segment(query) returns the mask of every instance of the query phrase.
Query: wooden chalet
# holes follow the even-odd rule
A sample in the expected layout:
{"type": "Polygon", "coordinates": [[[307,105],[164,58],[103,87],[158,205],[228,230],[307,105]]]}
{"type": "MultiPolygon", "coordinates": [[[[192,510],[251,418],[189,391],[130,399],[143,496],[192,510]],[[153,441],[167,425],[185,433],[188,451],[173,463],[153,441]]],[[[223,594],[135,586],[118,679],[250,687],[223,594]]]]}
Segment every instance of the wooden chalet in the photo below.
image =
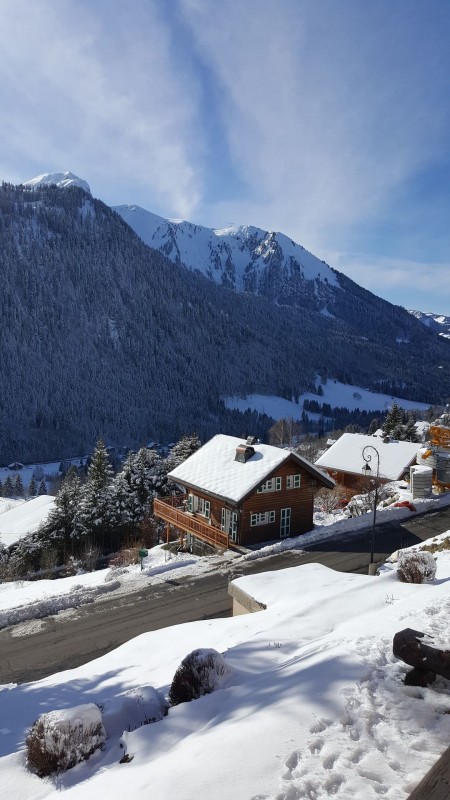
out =
{"type": "Polygon", "coordinates": [[[220,434],[214,437],[184,462],[169,473],[169,478],[185,491],[181,494],[167,498],[154,499],[154,514],[166,522],[168,536],[171,525],[179,530],[182,542],[186,534],[223,549],[234,546],[245,546],[301,534],[313,528],[313,497],[316,490],[322,487],[333,488],[334,480],[319,468],[297,454],[277,447],[258,443],[253,437],[246,440],[220,434]]]}
{"type": "Polygon", "coordinates": [[[371,455],[371,479],[376,478],[377,468],[377,457],[373,450],[374,447],[379,455],[379,472],[378,479],[380,484],[401,479],[409,475],[409,467],[415,463],[418,450],[420,446],[416,443],[392,440],[385,442],[381,437],[361,434],[344,433],[338,440],[331,445],[315,463],[316,467],[327,470],[330,476],[340,485],[348,489],[349,497],[356,493],[367,491],[367,480],[362,470],[365,463],[362,453],[365,447],[373,448],[367,452],[371,455]]]}

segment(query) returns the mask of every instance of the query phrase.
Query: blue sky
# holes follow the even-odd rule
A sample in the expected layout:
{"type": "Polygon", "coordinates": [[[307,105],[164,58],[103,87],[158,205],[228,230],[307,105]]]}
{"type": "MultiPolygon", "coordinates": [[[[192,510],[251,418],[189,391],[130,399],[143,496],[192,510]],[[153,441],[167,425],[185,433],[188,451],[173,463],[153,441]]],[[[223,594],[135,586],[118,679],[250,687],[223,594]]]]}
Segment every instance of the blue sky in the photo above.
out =
{"type": "Polygon", "coordinates": [[[448,0],[179,0],[43,0],[0,3],[0,178],[17,183],[45,172],[70,170],[89,182],[93,195],[112,205],[135,203],[162,216],[185,219],[212,227],[243,223],[283,232],[376,294],[405,307],[450,315],[450,5],[448,0]]]}

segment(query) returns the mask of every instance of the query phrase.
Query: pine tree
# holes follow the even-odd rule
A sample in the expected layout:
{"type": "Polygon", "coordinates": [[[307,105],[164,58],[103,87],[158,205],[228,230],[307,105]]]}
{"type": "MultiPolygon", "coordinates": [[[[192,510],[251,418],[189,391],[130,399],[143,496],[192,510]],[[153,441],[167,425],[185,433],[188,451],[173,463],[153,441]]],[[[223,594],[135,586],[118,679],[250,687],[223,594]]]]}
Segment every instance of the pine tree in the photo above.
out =
{"type": "Polygon", "coordinates": [[[371,421],[368,431],[368,435],[373,435],[378,430],[380,426],[380,422],[379,418],[373,418],[371,421]]]}
{"type": "Polygon", "coordinates": [[[166,460],[166,465],[168,473],[184,461],[201,447],[201,442],[197,434],[193,434],[191,435],[184,435],[172,448],[166,460]]]}
{"type": "Polygon", "coordinates": [[[76,532],[78,536],[89,539],[91,545],[99,547],[103,553],[106,547],[110,546],[111,530],[113,522],[113,516],[111,504],[111,486],[113,475],[113,471],[109,461],[108,452],[103,440],[99,440],[91,459],[88,470],[87,480],[81,491],[79,509],[76,519],[76,532]]]}
{"type": "Polygon", "coordinates": [[[17,474],[17,475],[14,482],[14,495],[17,497],[23,497],[24,495],[24,488],[22,478],[20,474],[17,474]]]}
{"type": "Polygon", "coordinates": [[[411,413],[407,415],[406,421],[403,427],[402,438],[403,441],[417,442],[418,440],[416,425],[416,422],[414,417],[411,413]]]}
{"type": "Polygon", "coordinates": [[[80,482],[76,468],[70,467],[58,493],[55,498],[54,508],[50,512],[45,523],[41,526],[40,530],[44,538],[58,544],[62,563],[68,554],[73,554],[75,541],[76,519],[80,495],[80,482]]]}
{"type": "Polygon", "coordinates": [[[28,496],[31,497],[35,497],[37,492],[37,484],[34,475],[32,475],[28,488],[28,496]]]}
{"type": "Polygon", "coordinates": [[[45,480],[45,478],[42,478],[39,484],[38,491],[38,496],[45,495],[47,494],[47,488],[45,480]]]}
{"type": "Polygon", "coordinates": [[[167,462],[162,459],[156,451],[146,448],[141,448],[131,459],[130,486],[135,498],[136,518],[140,520],[147,514],[151,512],[153,498],[157,495],[166,493],[167,475],[167,462]]]}
{"type": "Polygon", "coordinates": [[[134,495],[131,488],[129,477],[129,472],[126,468],[115,476],[110,486],[109,513],[109,524],[111,525],[110,540],[110,544],[111,548],[117,551],[123,548],[124,540],[129,540],[133,532],[137,530],[137,523],[140,517],[134,495]]]}
{"type": "Polygon", "coordinates": [[[397,439],[399,434],[401,434],[403,419],[403,410],[395,402],[387,414],[382,427],[383,436],[384,440],[391,438],[397,439]]]}
{"type": "Polygon", "coordinates": [[[14,488],[12,480],[10,475],[7,475],[3,488],[3,496],[8,498],[12,498],[14,494],[14,488]]]}
{"type": "Polygon", "coordinates": [[[414,416],[410,413],[408,414],[396,404],[394,403],[387,415],[382,428],[384,436],[384,440],[391,439],[395,439],[401,441],[406,441],[417,442],[417,435],[414,416]]]}

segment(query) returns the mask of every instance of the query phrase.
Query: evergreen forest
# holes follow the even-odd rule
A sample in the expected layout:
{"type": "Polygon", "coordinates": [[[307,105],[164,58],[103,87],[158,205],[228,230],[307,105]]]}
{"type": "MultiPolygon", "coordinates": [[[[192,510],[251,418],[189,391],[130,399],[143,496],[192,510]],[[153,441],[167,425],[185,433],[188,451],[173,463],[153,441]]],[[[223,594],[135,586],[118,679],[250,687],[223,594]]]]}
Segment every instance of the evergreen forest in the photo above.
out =
{"type": "Polygon", "coordinates": [[[432,404],[446,401],[450,395],[450,344],[399,307],[386,303],[340,274],[325,316],[311,300],[311,290],[294,305],[280,305],[267,297],[236,293],[165,259],[163,254],[146,246],[116,212],[81,189],[44,186],[33,189],[3,183],[0,189],[0,260],[2,281],[0,327],[1,376],[0,387],[0,463],[41,461],[90,453],[100,436],[108,445],[137,450],[150,440],[170,442],[195,429],[204,442],[218,431],[239,436],[250,432],[264,438],[273,420],[253,412],[242,413],[226,409],[222,397],[252,393],[273,394],[290,399],[314,388],[316,374],[432,404]]]}

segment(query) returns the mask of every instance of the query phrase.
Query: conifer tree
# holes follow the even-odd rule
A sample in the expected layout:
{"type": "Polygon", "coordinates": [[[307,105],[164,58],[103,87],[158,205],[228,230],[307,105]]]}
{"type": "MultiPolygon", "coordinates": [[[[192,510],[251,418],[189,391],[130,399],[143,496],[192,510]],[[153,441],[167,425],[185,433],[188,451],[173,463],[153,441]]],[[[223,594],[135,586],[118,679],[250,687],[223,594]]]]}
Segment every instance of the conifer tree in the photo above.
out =
{"type": "Polygon", "coordinates": [[[403,427],[402,438],[404,441],[417,442],[418,440],[416,425],[416,421],[413,415],[411,413],[406,416],[406,421],[403,427]]]}
{"type": "Polygon", "coordinates": [[[368,435],[372,435],[379,429],[380,425],[380,420],[377,418],[373,418],[371,421],[368,431],[368,435]]]}
{"type": "Polygon", "coordinates": [[[45,478],[42,478],[39,484],[38,491],[38,496],[45,495],[47,494],[47,488],[45,478]]]}
{"type": "Polygon", "coordinates": [[[109,548],[109,542],[113,517],[111,505],[111,493],[110,489],[113,476],[113,471],[109,461],[108,452],[103,440],[99,440],[92,456],[88,471],[87,480],[82,489],[80,498],[79,511],[76,518],[77,535],[89,539],[91,545],[98,546],[103,552],[106,544],[109,548]]]}
{"type": "Polygon", "coordinates": [[[154,449],[142,448],[131,458],[131,466],[130,483],[132,491],[135,497],[135,503],[137,510],[137,519],[141,520],[145,514],[151,511],[153,497],[159,494],[165,494],[167,479],[167,464],[154,449]]]}
{"type": "Polygon", "coordinates": [[[24,488],[22,478],[20,474],[17,474],[17,475],[14,482],[14,495],[17,497],[23,497],[24,495],[24,488]]]}
{"type": "Polygon", "coordinates": [[[394,403],[387,415],[382,428],[384,436],[384,440],[391,439],[395,439],[401,441],[406,441],[417,442],[417,435],[414,416],[410,413],[408,414],[395,403],[394,403]]]}
{"type": "Polygon", "coordinates": [[[34,475],[32,475],[28,488],[28,496],[31,497],[35,497],[37,492],[37,484],[34,475]]]}
{"type": "Polygon", "coordinates": [[[396,402],[392,406],[387,414],[382,427],[383,435],[384,439],[392,438],[397,439],[401,434],[403,418],[403,412],[396,402]]]}
{"type": "Polygon", "coordinates": [[[197,434],[185,435],[172,447],[166,461],[166,465],[168,473],[184,461],[201,447],[201,442],[197,434]]]}
{"type": "Polygon", "coordinates": [[[45,523],[41,527],[40,531],[45,539],[57,544],[61,555],[61,561],[64,562],[67,555],[74,553],[74,549],[76,525],[76,518],[80,494],[80,482],[76,468],[70,466],[59,491],[55,498],[54,508],[50,512],[45,523]]]}
{"type": "Polygon", "coordinates": [[[14,493],[14,488],[12,480],[10,475],[7,475],[3,488],[3,496],[5,497],[12,498],[14,493]]]}

